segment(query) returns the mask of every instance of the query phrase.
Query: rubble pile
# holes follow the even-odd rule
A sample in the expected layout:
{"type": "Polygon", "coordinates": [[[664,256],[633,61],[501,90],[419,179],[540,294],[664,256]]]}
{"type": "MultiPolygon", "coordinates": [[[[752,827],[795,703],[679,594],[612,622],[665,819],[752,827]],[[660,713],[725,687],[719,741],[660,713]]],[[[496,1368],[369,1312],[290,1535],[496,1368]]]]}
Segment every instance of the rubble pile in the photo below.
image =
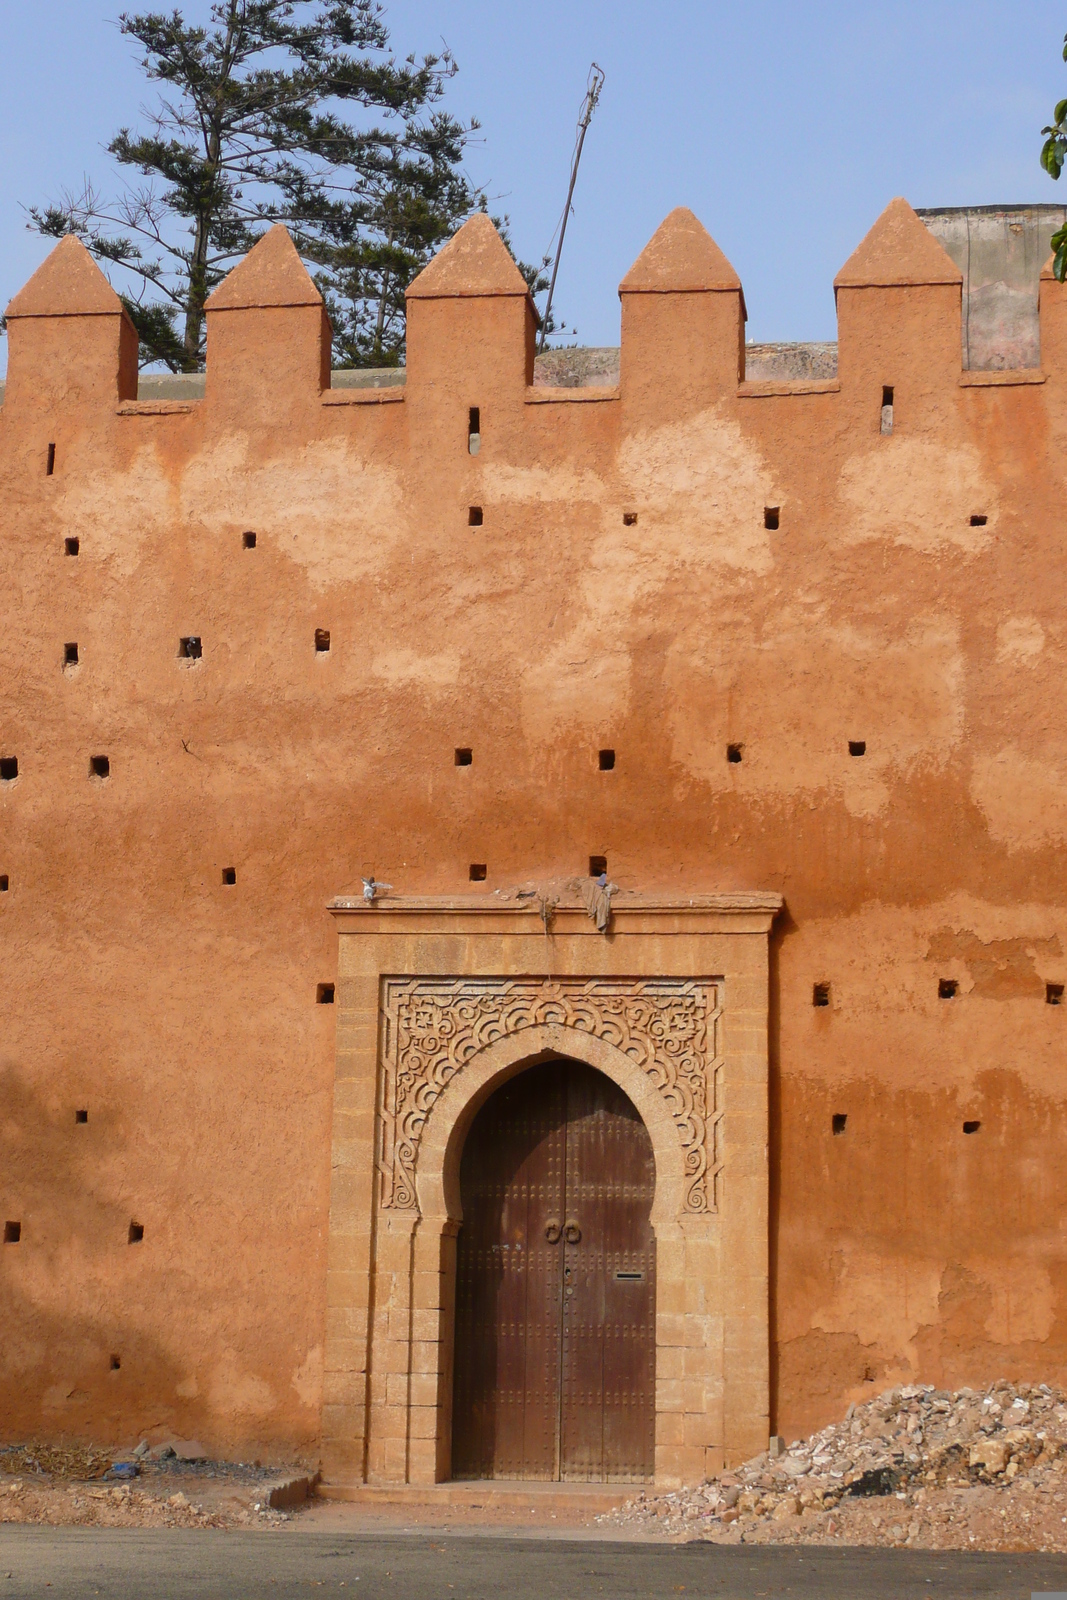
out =
{"type": "Polygon", "coordinates": [[[997,1548],[1021,1548],[1017,1528],[1028,1528],[1037,1512],[1045,1542],[1055,1537],[1055,1549],[1067,1546],[1067,1420],[1067,1400],[1060,1389],[998,1382],[983,1391],[966,1388],[949,1392],[926,1385],[898,1386],[864,1405],[850,1406],[844,1421],[803,1440],[760,1454],[738,1469],[695,1487],[660,1496],[643,1492],[599,1521],[653,1527],[660,1533],[733,1542],[797,1541],[872,1542],[939,1545],[948,1525],[956,1525],[957,1541],[997,1548]],[[1012,1540],[1007,1546],[969,1531],[962,1525],[971,1510],[1012,1540]]]}

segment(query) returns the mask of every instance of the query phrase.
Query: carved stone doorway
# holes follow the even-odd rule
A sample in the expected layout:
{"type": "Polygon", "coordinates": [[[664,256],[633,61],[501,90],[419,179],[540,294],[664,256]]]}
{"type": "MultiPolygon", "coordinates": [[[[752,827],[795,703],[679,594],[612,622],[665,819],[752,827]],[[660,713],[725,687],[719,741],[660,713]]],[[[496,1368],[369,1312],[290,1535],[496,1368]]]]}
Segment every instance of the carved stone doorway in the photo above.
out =
{"type": "Polygon", "coordinates": [[[334,901],[339,933],[337,1042],[323,1425],[324,1492],[345,1495],[355,1484],[430,1484],[457,1476],[452,1457],[458,1238],[467,1220],[460,1177],[468,1134],[490,1097],[542,1061],[567,1059],[603,1075],[636,1111],[653,1149],[656,1185],[648,1221],[655,1238],[655,1483],[693,1481],[764,1448],[768,1434],[768,933],[780,900],[773,894],[696,895],[679,900],[622,892],[615,898],[610,936],[598,932],[579,898],[545,919],[531,901],[492,896],[334,901]]]}
{"type": "Polygon", "coordinates": [[[463,1220],[457,1246],[452,1474],[458,1478],[503,1478],[630,1482],[653,1477],[655,1441],[655,1242],[649,1218],[656,1184],[652,1140],[631,1101],[608,1077],[579,1061],[553,1060],[529,1068],[497,1090],[479,1111],[466,1138],[460,1176],[463,1220]]]}

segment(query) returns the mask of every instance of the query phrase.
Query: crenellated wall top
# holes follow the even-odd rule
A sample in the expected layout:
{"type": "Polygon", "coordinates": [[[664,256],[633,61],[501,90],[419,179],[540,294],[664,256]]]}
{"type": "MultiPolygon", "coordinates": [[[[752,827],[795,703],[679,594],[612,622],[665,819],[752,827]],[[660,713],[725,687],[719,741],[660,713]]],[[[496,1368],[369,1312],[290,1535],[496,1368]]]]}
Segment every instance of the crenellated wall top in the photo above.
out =
{"type": "Polygon", "coordinates": [[[616,386],[533,387],[532,333],[538,317],[525,282],[493,224],[483,213],[470,218],[408,288],[408,362],[405,385],[387,390],[331,387],[329,360],[331,332],[321,297],[283,225],[274,225],[207,299],[208,369],[204,400],[138,400],[135,333],[118,296],[84,245],[73,236],[62,240],[7,307],[11,351],[3,420],[16,427],[22,407],[38,418],[42,409],[153,416],[216,412],[225,429],[272,425],[324,404],[340,408],[399,402],[430,404],[470,388],[472,404],[502,397],[574,404],[592,398],[629,400],[630,413],[693,414],[733,393],[738,398],[802,398],[831,394],[910,364],[925,368],[924,386],[1023,386],[1057,370],[1060,347],[1067,339],[1067,296],[1046,270],[1041,283],[1042,371],[983,374],[981,384],[962,371],[959,355],[962,272],[904,199],[892,201],[833,280],[839,315],[839,375],[831,380],[746,381],[743,329],[747,314],[741,281],[728,259],[691,211],[678,207],[665,219],[618,287],[623,304],[621,379],[616,386]]]}

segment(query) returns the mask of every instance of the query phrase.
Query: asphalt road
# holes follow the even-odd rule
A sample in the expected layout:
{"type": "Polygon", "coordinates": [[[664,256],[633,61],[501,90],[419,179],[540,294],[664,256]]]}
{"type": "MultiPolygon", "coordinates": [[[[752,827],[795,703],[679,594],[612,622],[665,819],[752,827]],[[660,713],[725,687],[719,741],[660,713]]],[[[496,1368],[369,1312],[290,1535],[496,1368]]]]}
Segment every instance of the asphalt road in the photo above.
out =
{"type": "Polygon", "coordinates": [[[1032,1592],[1067,1591],[1067,1556],[906,1551],[722,1547],[696,1543],[682,1546],[577,1542],[442,1535],[334,1535],[296,1530],[248,1532],[58,1528],[0,1525],[0,1599],[79,1600],[98,1594],[121,1600],[307,1600],[317,1592],[353,1600],[597,1600],[671,1600],[677,1595],[713,1600],[904,1600],[994,1597],[998,1600],[1028,1600],[1032,1592]]]}

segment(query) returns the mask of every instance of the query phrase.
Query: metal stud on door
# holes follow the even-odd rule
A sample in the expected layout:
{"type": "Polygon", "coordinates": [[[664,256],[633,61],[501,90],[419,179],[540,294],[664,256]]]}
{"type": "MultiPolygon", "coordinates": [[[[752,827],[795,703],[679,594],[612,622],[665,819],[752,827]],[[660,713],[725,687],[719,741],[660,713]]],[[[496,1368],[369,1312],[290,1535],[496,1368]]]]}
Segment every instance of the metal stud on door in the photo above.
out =
{"type": "Polygon", "coordinates": [[[557,1064],[535,1070],[503,1086],[478,1116],[468,1136],[460,1172],[464,1220],[457,1247],[453,1448],[454,1477],[558,1478],[560,1258],[557,1247],[563,1203],[566,1105],[565,1082],[557,1064]]]}
{"type": "Polygon", "coordinates": [[[581,1063],[555,1061],[528,1070],[487,1101],[471,1128],[460,1169],[464,1219],[458,1244],[453,1469],[456,1476],[550,1478],[631,1481],[652,1476],[654,1449],[654,1243],[648,1219],[655,1185],[649,1136],[630,1101],[608,1078],[581,1063]]]}
{"type": "Polygon", "coordinates": [[[651,1477],[654,1463],[654,1243],[648,1218],[654,1191],[654,1166],[649,1136],[631,1103],[609,1079],[589,1069],[572,1069],[568,1082],[564,1241],[561,1409],[561,1478],[574,1480],[625,1481],[651,1477]]]}

